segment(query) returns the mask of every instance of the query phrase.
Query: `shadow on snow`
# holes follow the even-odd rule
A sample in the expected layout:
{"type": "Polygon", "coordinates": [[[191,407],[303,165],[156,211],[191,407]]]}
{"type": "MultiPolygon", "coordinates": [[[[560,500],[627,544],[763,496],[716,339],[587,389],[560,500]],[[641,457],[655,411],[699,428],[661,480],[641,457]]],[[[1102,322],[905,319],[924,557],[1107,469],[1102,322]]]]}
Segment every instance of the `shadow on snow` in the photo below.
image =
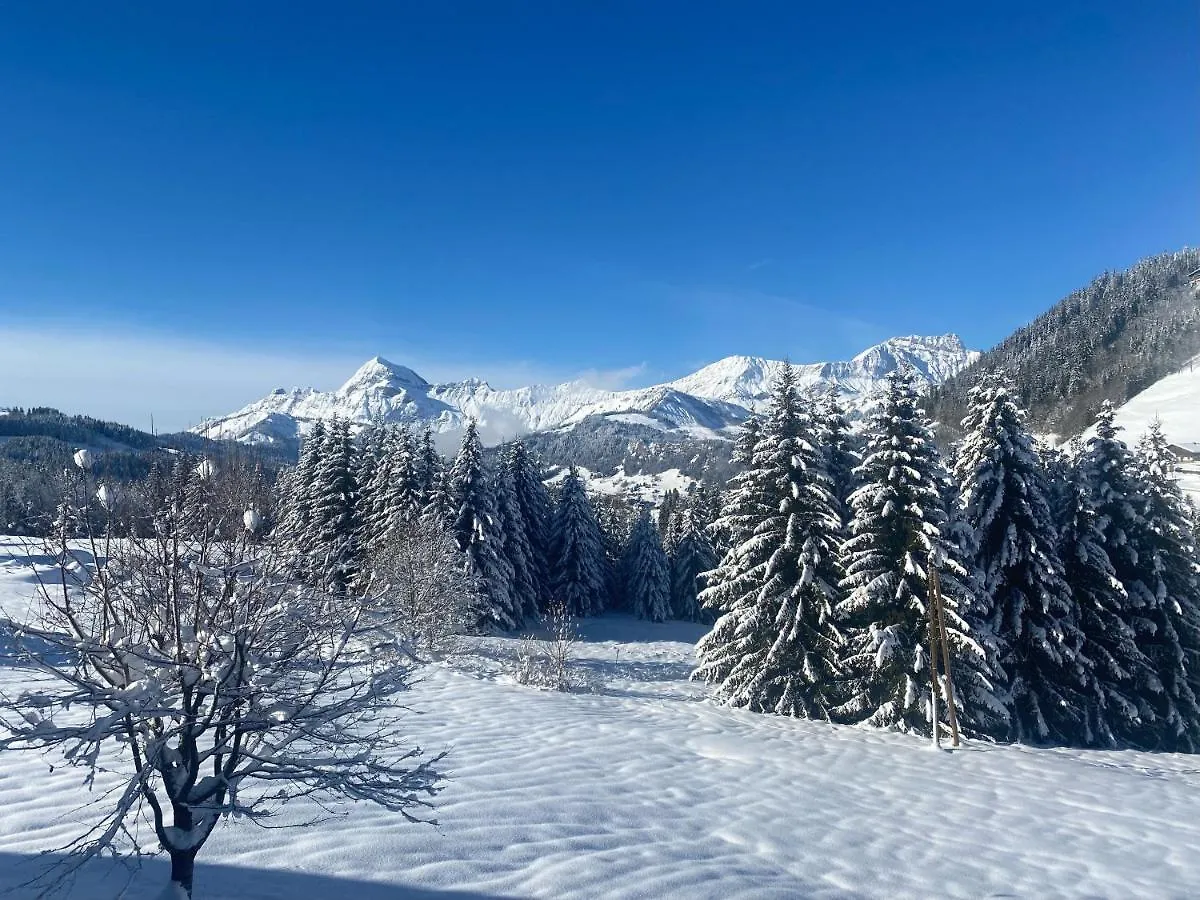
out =
{"type": "MultiPolygon", "coordinates": [[[[195,874],[195,897],[199,900],[351,900],[501,900],[501,895],[379,883],[366,880],[348,879],[286,869],[269,870],[221,865],[207,865],[198,859],[195,874]]],[[[107,900],[119,896],[126,900],[158,900],[170,876],[166,858],[143,859],[140,864],[95,859],[77,873],[71,885],[55,896],[68,900],[107,900]],[[128,892],[121,893],[128,882],[128,892]]],[[[39,888],[22,886],[62,861],[62,857],[0,853],[0,898],[33,898],[38,896],[39,888]]]]}

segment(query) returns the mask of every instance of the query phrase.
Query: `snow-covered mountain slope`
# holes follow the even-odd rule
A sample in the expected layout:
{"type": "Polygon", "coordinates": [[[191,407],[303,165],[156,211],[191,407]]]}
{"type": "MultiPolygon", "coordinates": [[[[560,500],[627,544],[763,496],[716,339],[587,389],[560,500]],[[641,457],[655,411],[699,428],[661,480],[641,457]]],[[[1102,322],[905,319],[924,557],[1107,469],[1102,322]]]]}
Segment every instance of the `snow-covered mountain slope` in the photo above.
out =
{"type": "MultiPolygon", "coordinates": [[[[362,423],[377,421],[430,425],[439,434],[457,433],[473,416],[487,442],[498,442],[523,433],[570,427],[594,415],[649,426],[660,430],[710,438],[726,436],[765,400],[783,362],[737,355],[715,363],[677,381],[634,390],[608,391],[579,382],[498,390],[478,379],[439,385],[431,384],[412,370],[377,357],[364,364],[346,383],[332,393],[310,389],[279,390],[235,413],[207,421],[194,430],[203,434],[253,443],[291,445],[317,420],[338,416],[362,423]]],[[[888,374],[903,364],[913,367],[927,384],[937,384],[967,365],[979,354],[967,350],[956,335],[893,338],[866,350],[849,361],[796,365],[802,386],[831,385],[849,400],[851,407],[860,407],[888,374]]]]}
{"type": "MultiPolygon", "coordinates": [[[[1146,433],[1154,419],[1160,420],[1163,432],[1170,443],[1193,454],[1200,454],[1200,356],[1189,361],[1183,369],[1161,379],[1136,395],[1117,409],[1114,421],[1122,430],[1120,437],[1132,446],[1146,433]]],[[[1200,502],[1200,461],[1186,457],[1181,462],[1178,472],[1179,485],[1195,500],[1200,502]]],[[[1082,439],[1086,440],[1095,435],[1094,425],[1083,432],[1082,439]]]]}
{"type": "MultiPolygon", "coordinates": [[[[1117,410],[1115,423],[1124,429],[1123,438],[1131,444],[1141,437],[1156,418],[1161,422],[1163,432],[1172,443],[1182,446],[1192,445],[1200,450],[1200,356],[1191,360],[1182,370],[1161,379],[1133,397],[1117,410]]],[[[1088,437],[1093,432],[1089,428],[1088,437]]]]}
{"type": "MultiPolygon", "coordinates": [[[[980,352],[966,349],[957,334],[939,336],[913,336],[893,338],[865,350],[848,361],[801,364],[792,364],[801,387],[831,385],[852,402],[876,392],[887,375],[904,365],[911,367],[926,384],[939,384],[979,358],[980,352]]],[[[765,402],[784,362],[755,357],[731,356],[703,368],[695,373],[670,383],[669,387],[702,398],[719,400],[748,408],[765,402]]]]}
{"type": "MultiPolygon", "coordinates": [[[[689,489],[698,483],[696,479],[685,474],[675,468],[652,474],[641,473],[627,474],[621,466],[612,474],[604,475],[577,465],[576,472],[582,479],[586,490],[592,494],[626,497],[657,508],[662,502],[667,492],[673,489],[685,495],[689,489]]],[[[561,467],[546,483],[552,486],[560,485],[570,470],[561,467]]]]}

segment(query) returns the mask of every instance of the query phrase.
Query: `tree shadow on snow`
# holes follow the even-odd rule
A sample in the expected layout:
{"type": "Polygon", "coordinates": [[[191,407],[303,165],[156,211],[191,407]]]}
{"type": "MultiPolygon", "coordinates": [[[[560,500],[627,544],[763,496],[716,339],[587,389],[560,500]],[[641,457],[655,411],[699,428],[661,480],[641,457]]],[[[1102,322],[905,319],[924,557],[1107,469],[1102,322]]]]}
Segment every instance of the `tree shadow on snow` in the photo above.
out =
{"type": "Polygon", "coordinates": [[[635,644],[653,642],[674,642],[694,645],[712,627],[706,624],[674,620],[660,623],[646,622],[626,613],[607,613],[601,617],[576,619],[577,630],[584,643],[615,642],[635,644]]]}
{"type": "MultiPolygon", "coordinates": [[[[395,900],[502,900],[503,895],[386,884],[364,880],[337,878],[316,873],[284,869],[270,870],[206,864],[197,860],[194,894],[197,900],[395,900]]],[[[170,876],[166,858],[151,858],[138,863],[94,860],[81,869],[70,884],[55,896],[68,900],[108,900],[119,896],[124,900],[158,900],[170,876]]],[[[62,857],[51,855],[0,853],[0,898],[22,900],[38,897],[41,889],[26,884],[62,861],[62,857]]]]}
{"type": "MultiPolygon", "coordinates": [[[[610,656],[586,656],[578,652],[571,655],[569,666],[572,670],[582,673],[592,683],[602,684],[613,681],[653,683],[687,681],[695,664],[676,660],[656,660],[639,658],[615,652],[610,656]]],[[[457,665],[467,671],[478,670],[486,672],[511,672],[517,667],[521,638],[513,636],[504,638],[490,645],[476,645],[456,659],[457,665]]],[[[586,647],[588,643],[584,642],[579,646],[586,647]]],[[[544,639],[546,635],[537,635],[544,639]]]]}
{"type": "Polygon", "coordinates": [[[595,678],[601,682],[620,681],[649,683],[662,682],[687,682],[694,664],[675,661],[654,661],[630,659],[604,659],[580,657],[571,659],[570,666],[595,678]]]}

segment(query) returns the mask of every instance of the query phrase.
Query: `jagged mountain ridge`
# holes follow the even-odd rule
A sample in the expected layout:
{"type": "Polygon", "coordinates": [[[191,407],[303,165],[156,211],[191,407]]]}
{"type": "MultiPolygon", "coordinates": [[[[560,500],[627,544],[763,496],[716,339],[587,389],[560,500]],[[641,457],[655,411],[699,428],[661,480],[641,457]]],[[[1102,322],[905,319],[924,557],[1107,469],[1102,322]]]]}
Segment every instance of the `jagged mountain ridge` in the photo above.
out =
{"type": "MultiPolygon", "coordinates": [[[[432,384],[410,369],[378,357],[368,361],[340,388],[330,392],[311,389],[278,390],[236,412],[204,422],[194,430],[203,434],[251,443],[290,446],[317,420],[339,416],[360,423],[376,421],[428,425],[441,434],[459,432],[470,417],[478,420],[484,440],[494,443],[522,434],[571,427],[593,417],[649,427],[664,432],[700,438],[727,438],[768,396],[770,387],[784,362],[755,357],[732,356],[675,381],[638,389],[613,391],[596,388],[581,381],[498,390],[477,378],[446,384],[432,384]]],[[[930,337],[912,336],[891,339],[869,348],[848,361],[794,365],[802,386],[830,385],[844,397],[852,410],[860,409],[890,371],[909,364],[928,385],[938,384],[972,362],[979,354],[966,349],[956,334],[930,337]]]]}

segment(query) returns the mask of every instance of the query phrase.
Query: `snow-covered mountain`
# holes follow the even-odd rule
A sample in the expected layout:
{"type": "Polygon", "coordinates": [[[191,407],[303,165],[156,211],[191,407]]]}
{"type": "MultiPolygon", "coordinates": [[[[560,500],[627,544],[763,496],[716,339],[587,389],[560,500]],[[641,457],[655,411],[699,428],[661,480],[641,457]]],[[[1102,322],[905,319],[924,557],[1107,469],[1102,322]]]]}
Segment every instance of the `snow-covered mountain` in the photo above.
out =
{"type": "MultiPolygon", "coordinates": [[[[291,445],[317,420],[339,416],[357,422],[427,423],[437,432],[449,435],[461,431],[469,417],[477,418],[484,439],[494,443],[525,433],[573,426],[592,416],[649,426],[662,431],[708,438],[728,437],[767,396],[783,362],[755,357],[732,356],[675,381],[635,390],[612,391],[595,388],[582,381],[499,390],[478,379],[438,385],[429,383],[412,370],[377,357],[364,364],[344,385],[332,392],[311,389],[279,390],[237,412],[207,421],[193,430],[215,438],[228,438],[250,443],[291,445]]],[[[929,337],[914,336],[894,338],[867,349],[848,361],[795,365],[801,385],[833,385],[853,409],[861,409],[886,376],[901,365],[910,365],[927,384],[938,384],[972,362],[979,354],[966,349],[956,334],[929,337]]]]}

